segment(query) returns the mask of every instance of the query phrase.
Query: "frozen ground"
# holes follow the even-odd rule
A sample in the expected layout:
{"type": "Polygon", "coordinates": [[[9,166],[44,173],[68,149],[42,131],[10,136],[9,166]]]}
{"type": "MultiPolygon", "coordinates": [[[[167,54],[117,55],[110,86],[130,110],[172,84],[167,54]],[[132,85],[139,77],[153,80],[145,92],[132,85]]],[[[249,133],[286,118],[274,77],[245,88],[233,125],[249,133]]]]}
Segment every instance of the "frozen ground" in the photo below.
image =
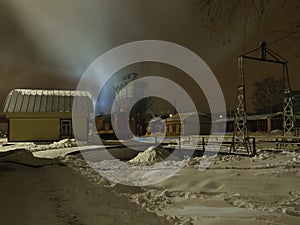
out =
{"type": "MultiPolygon", "coordinates": [[[[194,158],[189,160],[175,161],[166,161],[152,165],[152,169],[168,169],[172,167],[177,167],[179,163],[183,168],[176,175],[165,181],[150,187],[144,187],[137,194],[130,191],[131,187],[111,183],[97,174],[79,156],[69,156],[64,160],[73,168],[81,172],[85,176],[89,177],[91,181],[99,185],[121,189],[121,195],[125,195],[130,199],[149,211],[165,217],[173,224],[270,224],[299,224],[300,218],[300,203],[299,176],[300,156],[297,152],[284,151],[280,153],[266,152],[261,152],[257,157],[251,158],[240,156],[218,156],[214,164],[207,169],[199,172],[199,164],[202,158],[194,158]]],[[[104,161],[97,164],[104,163],[106,171],[124,170],[124,168],[115,166],[119,164],[116,160],[108,162],[104,161]]],[[[149,175],[154,174],[149,170],[149,175]]]]}
{"type": "Polygon", "coordinates": [[[129,200],[126,196],[121,196],[116,192],[101,185],[95,185],[57,159],[43,159],[34,157],[30,151],[26,150],[15,150],[0,152],[0,175],[1,179],[0,192],[0,224],[7,225],[93,225],[106,224],[149,225],[156,224],[161,225],[170,223],[165,218],[159,217],[154,213],[148,212],[129,200]]]}
{"type": "Polygon", "coordinates": [[[38,151],[34,148],[26,148],[34,153],[44,153],[38,157],[53,158],[59,157],[60,161],[56,159],[43,161],[43,167],[30,167],[22,166],[22,162],[29,160],[6,152],[13,150],[12,146],[0,149],[6,155],[1,157],[1,175],[2,179],[1,198],[11,197],[7,207],[0,210],[17,212],[30,204],[34,204],[28,213],[22,214],[29,221],[35,221],[43,215],[45,220],[48,216],[42,213],[50,211],[49,218],[53,219],[55,215],[61,213],[61,218],[76,222],[60,224],[98,224],[125,224],[119,221],[137,221],[128,224],[227,224],[231,225],[238,224],[300,224],[300,184],[299,177],[300,157],[299,150],[265,151],[259,151],[258,155],[252,158],[235,155],[219,155],[209,168],[203,171],[199,170],[199,165],[210,158],[196,158],[180,160],[174,159],[158,162],[166,155],[149,151],[143,155],[139,155],[130,162],[125,162],[121,165],[119,160],[106,160],[98,162],[88,162],[93,166],[108,173],[128,169],[128,179],[134,178],[139,179],[138,172],[143,165],[149,166],[147,177],[160,178],[161,174],[152,172],[157,170],[166,171],[173,168],[184,167],[172,177],[160,183],[149,186],[141,187],[130,186],[114,183],[101,176],[90,167],[80,154],[67,155],[71,147],[54,149],[46,148],[38,151]],[[35,202],[40,202],[39,198],[49,201],[50,205],[43,207],[39,213],[35,212],[35,202]],[[24,192],[23,185],[31,194],[23,201],[17,200],[25,196],[17,193],[24,192]],[[107,210],[114,219],[110,220],[105,214],[99,214],[97,210],[107,210]],[[72,172],[64,164],[86,177],[89,182],[72,172]],[[163,217],[153,217],[154,214],[147,214],[146,211],[163,217]],[[58,204],[52,208],[51,204],[58,204]],[[123,208],[118,204],[124,204],[123,208]],[[31,185],[35,188],[30,190],[31,185]],[[102,223],[98,221],[108,221],[102,223]]]}

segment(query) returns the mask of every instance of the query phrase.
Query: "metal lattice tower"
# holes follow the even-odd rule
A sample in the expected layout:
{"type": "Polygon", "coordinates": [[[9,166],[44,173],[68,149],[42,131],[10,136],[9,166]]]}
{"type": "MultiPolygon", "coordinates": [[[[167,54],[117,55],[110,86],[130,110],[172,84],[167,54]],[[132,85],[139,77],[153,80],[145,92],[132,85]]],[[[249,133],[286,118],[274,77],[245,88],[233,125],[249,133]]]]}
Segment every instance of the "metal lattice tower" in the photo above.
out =
{"type": "Polygon", "coordinates": [[[283,136],[286,136],[294,130],[295,118],[293,108],[293,101],[289,79],[288,70],[288,61],[269,49],[267,47],[265,42],[261,42],[260,47],[250,51],[238,57],[238,70],[239,68],[236,102],[235,114],[234,123],[233,138],[231,147],[230,151],[234,152],[241,149],[245,149],[249,154],[253,154],[249,140],[248,132],[247,127],[247,121],[246,104],[245,97],[244,64],[244,59],[254,60],[259,61],[280,64],[283,66],[283,91],[284,95],[283,106],[283,136]],[[252,56],[250,55],[258,51],[261,53],[260,57],[252,56]]]}
{"type": "Polygon", "coordinates": [[[248,154],[252,154],[252,150],[249,141],[248,131],[247,124],[246,103],[245,94],[244,70],[243,67],[243,57],[239,55],[238,60],[238,74],[237,87],[236,102],[235,109],[234,126],[232,144],[230,150],[234,152],[238,150],[242,149],[246,150],[248,154]]]}
{"type": "Polygon", "coordinates": [[[283,64],[283,81],[284,89],[284,101],[283,108],[284,106],[283,115],[283,136],[287,136],[290,133],[294,131],[295,119],[295,117],[293,107],[293,97],[292,97],[290,85],[288,71],[287,63],[285,64],[283,64]]]}

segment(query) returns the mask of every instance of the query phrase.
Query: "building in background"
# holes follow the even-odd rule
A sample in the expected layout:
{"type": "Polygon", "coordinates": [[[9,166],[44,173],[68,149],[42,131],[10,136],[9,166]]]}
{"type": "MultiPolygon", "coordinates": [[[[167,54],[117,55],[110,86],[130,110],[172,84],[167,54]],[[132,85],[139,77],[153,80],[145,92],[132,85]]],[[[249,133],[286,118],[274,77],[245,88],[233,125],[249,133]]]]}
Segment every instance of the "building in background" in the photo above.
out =
{"type": "Polygon", "coordinates": [[[95,117],[95,121],[97,132],[101,139],[116,139],[116,136],[115,136],[111,121],[111,115],[109,114],[105,115],[99,115],[95,117]]]}
{"type": "Polygon", "coordinates": [[[198,112],[190,112],[186,113],[182,113],[173,115],[171,114],[166,117],[157,117],[151,120],[150,123],[151,133],[154,135],[161,135],[165,134],[167,136],[178,136],[201,135],[205,135],[210,134],[211,130],[211,119],[210,115],[204,113],[198,112]],[[199,125],[200,122],[200,127],[199,125]]]}
{"type": "Polygon", "coordinates": [[[293,99],[293,103],[295,116],[296,121],[295,123],[295,127],[297,131],[297,133],[299,133],[298,131],[300,128],[300,90],[297,90],[292,92],[293,99]]]}
{"type": "Polygon", "coordinates": [[[117,131],[120,138],[124,139],[131,138],[132,134],[136,136],[141,136],[145,135],[148,126],[148,122],[151,118],[153,113],[150,108],[151,106],[151,97],[143,98],[143,97],[147,91],[147,84],[142,81],[137,81],[137,73],[130,73],[123,77],[121,81],[116,85],[114,86],[115,94],[114,106],[115,106],[114,112],[111,116],[111,122],[113,126],[117,131]],[[131,102],[137,103],[132,107],[131,102]],[[127,113],[129,113],[129,119],[127,113]]]}
{"type": "Polygon", "coordinates": [[[82,129],[76,134],[76,138],[84,140],[87,140],[88,136],[88,120],[90,115],[93,111],[91,96],[88,92],[84,91],[66,90],[42,90],[20,89],[14,89],[8,94],[5,102],[4,111],[5,115],[8,120],[8,141],[54,141],[66,138],[70,138],[74,136],[72,126],[72,111],[76,113],[76,118],[81,125],[82,129]],[[73,101],[75,98],[74,104],[73,106],[73,101]]]}
{"type": "MultiPolygon", "coordinates": [[[[270,132],[276,130],[282,130],[283,128],[283,115],[282,111],[277,113],[265,114],[251,115],[247,115],[248,130],[251,132],[263,131],[264,132],[270,132]]],[[[233,132],[234,117],[228,117],[227,119],[225,118],[218,119],[214,121],[213,130],[214,134],[220,132],[220,127],[226,124],[226,132],[230,133],[233,132]]]]}
{"type": "Polygon", "coordinates": [[[293,100],[294,112],[296,115],[300,115],[300,90],[296,90],[298,91],[292,91],[293,100]]]}
{"type": "Polygon", "coordinates": [[[166,136],[177,136],[181,135],[184,136],[201,134],[204,135],[210,134],[211,130],[211,119],[210,115],[204,113],[198,112],[191,112],[187,113],[182,113],[173,115],[166,119],[165,118],[166,130],[166,136]],[[196,131],[200,128],[199,132],[196,131]],[[199,125],[200,122],[200,127],[199,125]]]}
{"type": "Polygon", "coordinates": [[[1,113],[3,114],[0,113],[0,138],[7,138],[8,130],[8,121],[6,117],[5,118],[5,114],[1,113]]]}

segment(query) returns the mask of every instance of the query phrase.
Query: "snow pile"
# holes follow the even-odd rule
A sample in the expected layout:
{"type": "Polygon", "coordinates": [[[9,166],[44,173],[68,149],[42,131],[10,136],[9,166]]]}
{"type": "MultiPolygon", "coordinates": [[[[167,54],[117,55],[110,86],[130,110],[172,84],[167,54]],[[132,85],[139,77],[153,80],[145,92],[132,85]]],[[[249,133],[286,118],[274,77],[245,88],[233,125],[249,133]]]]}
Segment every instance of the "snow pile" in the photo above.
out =
{"type": "Polygon", "coordinates": [[[26,147],[27,150],[34,151],[42,151],[46,150],[55,149],[67,148],[76,147],[78,146],[76,140],[74,139],[63,139],[63,140],[56,142],[53,143],[48,145],[42,145],[32,144],[26,147]]]}
{"type": "Polygon", "coordinates": [[[63,140],[56,142],[53,143],[49,145],[50,148],[53,149],[51,148],[55,149],[62,148],[77,147],[78,145],[77,146],[77,141],[74,139],[63,139],[63,140]]]}
{"type": "Polygon", "coordinates": [[[294,156],[296,157],[293,157],[293,161],[296,162],[300,162],[300,154],[299,153],[294,156]]]}
{"type": "Polygon", "coordinates": [[[163,148],[159,146],[152,146],[143,152],[139,153],[136,157],[129,161],[129,162],[138,164],[149,165],[165,160],[170,154],[168,151],[163,148]]]}
{"type": "Polygon", "coordinates": [[[35,145],[32,143],[15,143],[17,144],[12,144],[1,146],[0,147],[0,152],[5,152],[18,150],[23,149],[24,151],[24,149],[26,150],[30,149],[35,145]]]}

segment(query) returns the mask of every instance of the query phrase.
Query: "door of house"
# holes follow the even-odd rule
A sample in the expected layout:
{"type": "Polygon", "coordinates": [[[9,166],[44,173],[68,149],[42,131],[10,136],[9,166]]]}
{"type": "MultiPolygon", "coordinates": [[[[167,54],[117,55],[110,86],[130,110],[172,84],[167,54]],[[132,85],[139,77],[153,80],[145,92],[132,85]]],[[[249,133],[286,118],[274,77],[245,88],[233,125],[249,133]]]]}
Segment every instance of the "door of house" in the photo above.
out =
{"type": "Polygon", "coordinates": [[[63,119],[62,121],[61,119],[60,126],[60,134],[61,138],[71,138],[72,136],[72,123],[70,119],[63,119]]]}

